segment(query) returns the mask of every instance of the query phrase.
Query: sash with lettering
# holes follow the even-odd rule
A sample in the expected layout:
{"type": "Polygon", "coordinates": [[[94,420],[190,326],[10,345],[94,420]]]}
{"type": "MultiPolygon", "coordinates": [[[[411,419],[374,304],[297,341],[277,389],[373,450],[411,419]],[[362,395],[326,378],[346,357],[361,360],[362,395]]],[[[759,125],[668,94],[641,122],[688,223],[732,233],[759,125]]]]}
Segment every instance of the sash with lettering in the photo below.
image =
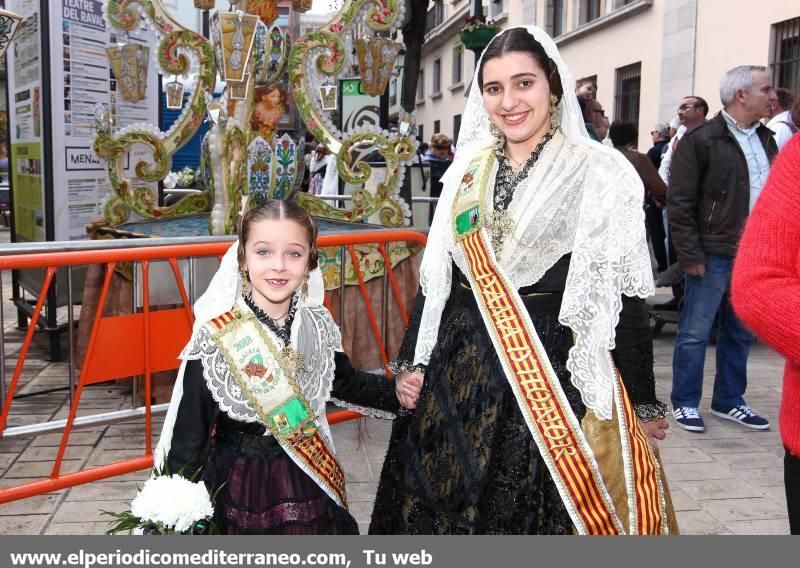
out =
{"type": "Polygon", "coordinates": [[[614,415],[610,430],[589,410],[584,420],[593,419],[592,432],[603,432],[594,448],[568,402],[520,296],[496,259],[485,227],[484,200],[495,159],[492,149],[478,154],[466,170],[453,203],[452,215],[455,241],[467,260],[467,276],[504,371],[531,433],[549,470],[578,533],[597,535],[624,534],[665,534],[669,533],[667,510],[659,465],[637,419],[617,372],[616,375],[614,415]],[[607,454],[612,454],[621,467],[609,467],[606,462],[607,454]],[[598,454],[603,454],[603,462],[599,461],[598,454]]]}
{"type": "Polygon", "coordinates": [[[344,473],[324,436],[319,432],[317,417],[297,383],[296,377],[303,365],[302,357],[289,347],[281,347],[278,339],[245,307],[234,306],[233,310],[209,321],[206,326],[214,343],[221,353],[234,380],[261,421],[295,463],[302,469],[340,506],[347,508],[344,473]]]}

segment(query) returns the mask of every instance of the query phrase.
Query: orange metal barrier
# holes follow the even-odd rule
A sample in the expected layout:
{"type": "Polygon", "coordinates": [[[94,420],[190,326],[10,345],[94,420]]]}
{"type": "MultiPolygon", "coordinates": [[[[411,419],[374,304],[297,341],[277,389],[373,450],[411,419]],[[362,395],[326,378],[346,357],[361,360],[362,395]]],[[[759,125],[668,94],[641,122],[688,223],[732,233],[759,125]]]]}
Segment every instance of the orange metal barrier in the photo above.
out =
{"type": "MultiPolygon", "coordinates": [[[[10,410],[48,291],[52,285],[57,267],[106,264],[102,289],[85,356],[53,467],[47,479],[0,489],[0,503],[3,503],[153,467],[151,393],[152,373],[178,369],[180,362],[177,356],[191,335],[193,315],[178,265],[178,259],[197,257],[221,257],[230,246],[231,242],[220,242],[117,249],[0,256],[0,270],[46,268],[45,278],[32,315],[5,398],[0,419],[0,439],[6,427],[10,410]],[[142,456],[62,475],[61,468],[83,390],[86,386],[115,379],[140,375],[144,377],[145,450],[142,456]],[[103,316],[112,276],[120,262],[140,263],[142,271],[142,312],[115,316],[103,316]],[[164,261],[169,263],[183,303],[179,308],[151,310],[149,295],[149,273],[151,262],[164,261]]],[[[426,238],[423,233],[408,231],[384,231],[336,236],[330,235],[318,237],[318,247],[345,247],[348,251],[356,273],[362,298],[366,306],[373,334],[384,366],[388,363],[384,342],[358,262],[354,247],[358,245],[376,245],[384,259],[387,275],[404,324],[408,323],[408,315],[385,246],[393,242],[412,242],[425,246],[426,238]]],[[[334,424],[360,417],[358,413],[344,410],[328,414],[329,423],[334,424]]],[[[326,306],[331,309],[326,293],[326,306]]]]}

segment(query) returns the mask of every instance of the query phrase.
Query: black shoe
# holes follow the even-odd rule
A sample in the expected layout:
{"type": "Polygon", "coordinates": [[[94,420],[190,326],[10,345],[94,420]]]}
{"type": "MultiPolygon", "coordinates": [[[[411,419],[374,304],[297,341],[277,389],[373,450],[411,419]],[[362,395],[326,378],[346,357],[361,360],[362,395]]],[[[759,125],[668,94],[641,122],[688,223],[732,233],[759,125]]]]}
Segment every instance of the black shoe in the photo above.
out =
{"type": "Polygon", "coordinates": [[[673,298],[666,302],[659,304],[654,304],[653,309],[660,311],[678,311],[679,307],[679,299],[673,298]]]}
{"type": "Polygon", "coordinates": [[[683,281],[684,273],[680,265],[676,262],[669,266],[667,270],[659,273],[655,281],[655,287],[667,287],[679,284],[683,281]]]}

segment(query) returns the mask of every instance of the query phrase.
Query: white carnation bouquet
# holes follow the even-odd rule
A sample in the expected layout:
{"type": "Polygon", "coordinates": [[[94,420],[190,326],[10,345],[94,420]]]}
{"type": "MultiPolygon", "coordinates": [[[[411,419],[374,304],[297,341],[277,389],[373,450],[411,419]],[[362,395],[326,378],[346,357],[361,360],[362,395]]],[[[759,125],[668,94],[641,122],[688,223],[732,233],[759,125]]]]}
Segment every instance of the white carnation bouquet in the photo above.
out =
{"type": "Polygon", "coordinates": [[[136,529],[142,529],[145,534],[178,534],[182,535],[203,534],[218,534],[213,520],[214,508],[212,502],[219,490],[210,495],[203,481],[196,482],[177,474],[170,475],[156,472],[153,477],[147,480],[131,503],[130,510],[121,513],[103,512],[116,519],[107,530],[106,534],[114,534],[125,531],[131,532],[136,529]]]}

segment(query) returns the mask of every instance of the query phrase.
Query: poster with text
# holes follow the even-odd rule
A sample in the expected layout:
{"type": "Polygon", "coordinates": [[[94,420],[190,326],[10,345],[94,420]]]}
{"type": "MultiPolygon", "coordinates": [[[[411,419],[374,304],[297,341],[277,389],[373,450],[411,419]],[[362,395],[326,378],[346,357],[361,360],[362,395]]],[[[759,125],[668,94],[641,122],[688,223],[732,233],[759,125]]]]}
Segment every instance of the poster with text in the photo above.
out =
{"type": "Polygon", "coordinates": [[[14,240],[19,241],[45,241],[45,208],[42,155],[41,76],[42,62],[39,7],[38,2],[29,0],[14,0],[6,3],[8,9],[22,16],[15,38],[7,53],[7,73],[9,96],[8,118],[10,150],[9,167],[13,193],[15,231],[14,240]]]}
{"type": "MultiPolygon", "coordinates": [[[[95,108],[98,103],[108,105],[116,131],[133,124],[158,124],[158,78],[155,60],[157,46],[155,34],[144,26],[128,35],[127,42],[148,47],[149,51],[145,98],[138,102],[130,102],[123,99],[105,49],[118,45],[124,38],[105,23],[102,14],[102,0],[59,0],[58,10],[51,10],[52,106],[64,112],[53,112],[53,145],[55,234],[57,240],[87,239],[86,225],[103,217],[101,206],[111,189],[105,163],[96,156],[92,148],[92,139],[95,133],[95,108]]],[[[135,146],[129,155],[123,158],[129,173],[139,160],[150,161],[151,151],[143,146],[135,146]]],[[[157,184],[151,184],[151,189],[156,193],[157,184]]]]}

